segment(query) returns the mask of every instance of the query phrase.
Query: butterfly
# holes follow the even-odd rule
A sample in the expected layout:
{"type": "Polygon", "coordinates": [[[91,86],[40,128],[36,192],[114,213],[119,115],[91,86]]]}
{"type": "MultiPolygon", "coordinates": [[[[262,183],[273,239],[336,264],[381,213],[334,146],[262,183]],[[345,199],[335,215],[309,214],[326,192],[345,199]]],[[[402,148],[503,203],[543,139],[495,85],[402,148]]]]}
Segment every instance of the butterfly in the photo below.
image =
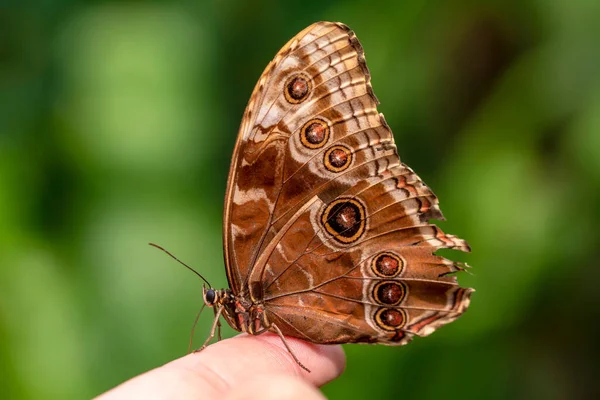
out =
{"type": "Polygon", "coordinates": [[[415,336],[425,336],[459,317],[468,307],[473,289],[459,287],[454,273],[465,270],[466,264],[450,261],[433,253],[442,247],[470,252],[468,244],[458,237],[446,234],[429,220],[443,218],[436,196],[409,167],[400,162],[392,133],[382,114],[377,111],[378,101],[373,91],[363,49],[353,31],[342,23],[318,22],[306,28],[289,41],[268,65],[255,87],[244,114],[232,158],[225,201],[223,227],[225,263],[229,289],[203,288],[204,304],[214,308],[215,321],[204,348],[214,336],[221,315],[233,329],[255,335],[269,331],[278,334],[298,364],[306,369],[287,346],[286,335],[319,344],[368,343],[403,346],[415,336]]]}

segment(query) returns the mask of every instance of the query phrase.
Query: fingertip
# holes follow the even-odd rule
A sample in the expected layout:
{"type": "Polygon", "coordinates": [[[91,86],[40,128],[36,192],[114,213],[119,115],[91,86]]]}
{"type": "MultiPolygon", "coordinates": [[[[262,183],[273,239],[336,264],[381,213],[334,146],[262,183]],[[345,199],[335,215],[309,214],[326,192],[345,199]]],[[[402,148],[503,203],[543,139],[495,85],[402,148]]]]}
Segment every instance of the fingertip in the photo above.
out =
{"type": "Polygon", "coordinates": [[[310,343],[294,338],[286,338],[287,343],[291,350],[301,363],[307,367],[311,372],[306,372],[294,359],[279,336],[269,333],[254,337],[249,335],[239,335],[240,338],[261,342],[265,345],[276,349],[273,353],[269,352],[269,356],[279,359],[280,363],[282,358],[287,362],[296,375],[300,375],[320,386],[336,378],[342,374],[345,368],[346,362],[346,357],[342,347],[339,345],[323,345],[310,343]]]}
{"type": "Polygon", "coordinates": [[[265,376],[258,376],[249,381],[243,382],[231,390],[224,400],[243,400],[259,398],[263,400],[290,400],[294,399],[313,400],[324,400],[325,398],[320,391],[313,386],[299,378],[286,375],[269,375],[265,376]]]}
{"type": "Polygon", "coordinates": [[[269,333],[256,336],[244,334],[218,342],[197,353],[191,354],[169,364],[184,365],[201,373],[203,369],[208,368],[228,382],[234,382],[259,374],[279,374],[299,376],[316,386],[320,386],[340,376],[345,368],[345,355],[340,345],[320,345],[308,343],[295,338],[286,338],[287,344],[301,363],[307,367],[311,372],[307,372],[298,365],[279,337],[269,333]]]}
{"type": "MultiPolygon", "coordinates": [[[[259,397],[269,399],[285,399],[284,394],[298,391],[307,395],[300,397],[306,400],[323,398],[314,387],[322,385],[340,376],[345,367],[345,355],[340,345],[320,345],[307,343],[297,339],[286,338],[287,344],[299,360],[310,369],[310,374],[304,370],[296,363],[279,336],[268,334],[256,336],[243,334],[233,338],[221,341],[197,353],[190,354],[139,376],[131,379],[101,396],[106,399],[139,398],[194,398],[200,395],[206,397],[223,396],[233,391],[239,396],[230,399],[238,399],[259,397]],[[253,382],[259,377],[275,377],[271,384],[281,389],[267,392],[263,397],[259,386],[240,392],[238,388],[241,382],[253,382]],[[289,387],[296,388],[290,392],[289,387]]],[[[287,398],[299,398],[295,395],[287,398]]]]}

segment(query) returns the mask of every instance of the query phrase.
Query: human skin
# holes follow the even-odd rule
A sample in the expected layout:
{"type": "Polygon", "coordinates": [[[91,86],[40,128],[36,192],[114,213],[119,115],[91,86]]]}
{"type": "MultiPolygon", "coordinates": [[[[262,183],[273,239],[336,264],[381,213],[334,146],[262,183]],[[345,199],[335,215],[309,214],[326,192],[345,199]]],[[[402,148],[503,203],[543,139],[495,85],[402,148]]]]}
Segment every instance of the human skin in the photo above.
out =
{"type": "Polygon", "coordinates": [[[99,396],[98,400],[142,399],[213,399],[226,400],[257,399],[302,400],[325,399],[317,388],[341,375],[345,366],[345,355],[340,345],[315,345],[291,338],[286,339],[290,347],[299,360],[310,369],[310,373],[303,370],[294,360],[278,336],[271,334],[264,334],[256,336],[242,334],[233,338],[220,341],[199,352],[190,354],[135,377],[99,396]]]}

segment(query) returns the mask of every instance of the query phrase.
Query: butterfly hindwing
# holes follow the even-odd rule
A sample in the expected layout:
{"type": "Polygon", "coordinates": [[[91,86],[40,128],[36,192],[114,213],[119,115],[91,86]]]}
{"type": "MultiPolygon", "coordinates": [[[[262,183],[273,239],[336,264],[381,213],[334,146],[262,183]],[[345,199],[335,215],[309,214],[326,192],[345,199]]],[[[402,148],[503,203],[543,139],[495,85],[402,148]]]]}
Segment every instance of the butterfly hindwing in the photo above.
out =
{"type": "Polygon", "coordinates": [[[415,175],[407,168],[400,165],[380,173],[377,179],[366,180],[371,184],[357,185],[331,201],[325,202],[315,196],[307,209],[300,209],[280,232],[253,270],[250,282],[260,282],[262,293],[254,294],[263,298],[267,311],[289,328],[285,333],[294,336],[297,329],[310,337],[311,341],[325,343],[357,342],[361,341],[403,344],[413,335],[427,335],[440,326],[458,317],[468,306],[471,289],[461,289],[452,273],[462,269],[462,265],[432,254],[436,249],[451,248],[468,251],[468,245],[462,240],[444,233],[437,227],[428,223],[429,216],[442,216],[437,210],[437,201],[420,179],[411,184],[392,173],[403,169],[407,175],[415,175]],[[323,328],[330,324],[340,324],[339,319],[344,321],[343,335],[335,328],[323,328]]]}

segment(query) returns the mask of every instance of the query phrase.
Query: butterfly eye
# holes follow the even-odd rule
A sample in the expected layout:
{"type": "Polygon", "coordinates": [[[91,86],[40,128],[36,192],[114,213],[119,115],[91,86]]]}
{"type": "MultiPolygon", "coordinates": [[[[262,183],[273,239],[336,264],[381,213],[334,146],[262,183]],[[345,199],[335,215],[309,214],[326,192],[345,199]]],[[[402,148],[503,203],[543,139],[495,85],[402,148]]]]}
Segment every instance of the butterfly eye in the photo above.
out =
{"type": "Polygon", "coordinates": [[[216,295],[215,291],[212,289],[208,289],[210,290],[207,290],[205,297],[207,304],[211,305],[212,304],[214,303],[216,295]]]}

